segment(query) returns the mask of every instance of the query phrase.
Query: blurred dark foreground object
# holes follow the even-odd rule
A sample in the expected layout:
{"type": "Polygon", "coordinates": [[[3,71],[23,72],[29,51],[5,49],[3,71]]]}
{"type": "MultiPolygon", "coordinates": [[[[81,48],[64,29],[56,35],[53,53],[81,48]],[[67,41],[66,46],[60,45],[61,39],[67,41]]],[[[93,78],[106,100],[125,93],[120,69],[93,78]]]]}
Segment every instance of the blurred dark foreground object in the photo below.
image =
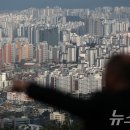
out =
{"type": "Polygon", "coordinates": [[[119,54],[121,55],[116,55],[111,58],[106,65],[105,78],[105,86],[102,92],[96,92],[87,100],[80,99],[74,98],[61,92],[40,86],[35,83],[26,83],[22,81],[15,81],[14,84],[13,90],[16,91],[23,91],[30,97],[36,100],[53,106],[67,111],[77,116],[85,121],[85,130],[118,130],[120,129],[125,130],[129,130],[130,128],[130,57],[129,55],[119,54]]]}

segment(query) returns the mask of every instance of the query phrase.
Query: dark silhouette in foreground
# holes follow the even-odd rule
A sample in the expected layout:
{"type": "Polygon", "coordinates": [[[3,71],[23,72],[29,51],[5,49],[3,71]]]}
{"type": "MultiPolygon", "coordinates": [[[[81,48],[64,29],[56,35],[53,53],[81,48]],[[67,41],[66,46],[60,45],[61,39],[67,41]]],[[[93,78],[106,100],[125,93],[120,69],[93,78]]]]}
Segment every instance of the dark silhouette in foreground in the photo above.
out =
{"type": "Polygon", "coordinates": [[[95,92],[88,100],[78,99],[65,94],[58,91],[47,88],[48,87],[44,88],[34,83],[28,83],[21,81],[15,81],[14,84],[13,90],[16,91],[25,91],[26,94],[30,97],[41,102],[46,103],[55,107],[62,109],[71,113],[77,116],[85,121],[85,129],[88,130],[116,130],[120,129],[124,130],[126,129],[130,129],[130,57],[129,55],[125,55],[121,54],[123,55],[116,55],[111,58],[106,65],[105,78],[105,87],[103,87],[103,91],[101,92],[95,92]]]}

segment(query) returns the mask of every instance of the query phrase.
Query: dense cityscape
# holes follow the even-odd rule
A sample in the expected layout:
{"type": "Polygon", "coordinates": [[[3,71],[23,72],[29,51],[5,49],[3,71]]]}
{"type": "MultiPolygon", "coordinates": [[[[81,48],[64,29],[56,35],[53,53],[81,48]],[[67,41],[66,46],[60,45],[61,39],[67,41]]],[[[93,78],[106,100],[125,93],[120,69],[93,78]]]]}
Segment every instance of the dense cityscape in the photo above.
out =
{"type": "MultiPolygon", "coordinates": [[[[130,53],[130,7],[98,7],[93,10],[87,9],[65,9],[58,7],[51,8],[47,7],[42,9],[32,8],[19,11],[1,11],[0,16],[0,118],[0,129],[4,128],[17,130],[27,130],[25,129],[38,130],[42,129],[47,130],[55,130],[67,129],[68,125],[75,123],[73,116],[65,112],[40,103],[33,100],[28,97],[23,93],[17,93],[11,91],[13,80],[17,80],[34,81],[43,86],[41,87],[48,87],[52,89],[56,89],[70,95],[80,98],[88,98],[94,91],[101,91],[104,86],[103,80],[104,68],[105,64],[112,55],[119,53],[130,53]]],[[[71,129],[81,127],[73,125],[71,129]]]]}

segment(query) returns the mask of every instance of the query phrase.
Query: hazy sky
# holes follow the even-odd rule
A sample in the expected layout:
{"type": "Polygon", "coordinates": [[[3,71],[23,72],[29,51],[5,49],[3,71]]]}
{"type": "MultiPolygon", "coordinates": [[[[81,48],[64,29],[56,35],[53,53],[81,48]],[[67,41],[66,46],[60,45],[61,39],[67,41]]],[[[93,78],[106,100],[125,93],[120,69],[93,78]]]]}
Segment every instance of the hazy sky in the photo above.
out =
{"type": "Polygon", "coordinates": [[[48,6],[52,7],[58,5],[56,6],[60,6],[66,8],[92,8],[106,6],[130,6],[130,0],[0,0],[0,10],[10,10],[25,9],[31,7],[41,8],[44,7],[48,6]]]}

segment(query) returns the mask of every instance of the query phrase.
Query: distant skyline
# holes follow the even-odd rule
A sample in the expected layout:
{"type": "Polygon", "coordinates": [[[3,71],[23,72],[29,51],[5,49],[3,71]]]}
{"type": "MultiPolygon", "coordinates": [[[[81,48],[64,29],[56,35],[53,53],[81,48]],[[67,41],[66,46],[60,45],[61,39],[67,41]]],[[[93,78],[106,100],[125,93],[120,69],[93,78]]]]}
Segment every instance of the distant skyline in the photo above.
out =
{"type": "Polygon", "coordinates": [[[97,7],[109,6],[113,7],[118,6],[125,6],[130,7],[130,0],[0,0],[0,10],[19,10],[26,9],[31,7],[38,8],[43,8],[47,6],[51,7],[58,6],[59,6],[63,8],[88,8],[93,9],[97,7]]]}

